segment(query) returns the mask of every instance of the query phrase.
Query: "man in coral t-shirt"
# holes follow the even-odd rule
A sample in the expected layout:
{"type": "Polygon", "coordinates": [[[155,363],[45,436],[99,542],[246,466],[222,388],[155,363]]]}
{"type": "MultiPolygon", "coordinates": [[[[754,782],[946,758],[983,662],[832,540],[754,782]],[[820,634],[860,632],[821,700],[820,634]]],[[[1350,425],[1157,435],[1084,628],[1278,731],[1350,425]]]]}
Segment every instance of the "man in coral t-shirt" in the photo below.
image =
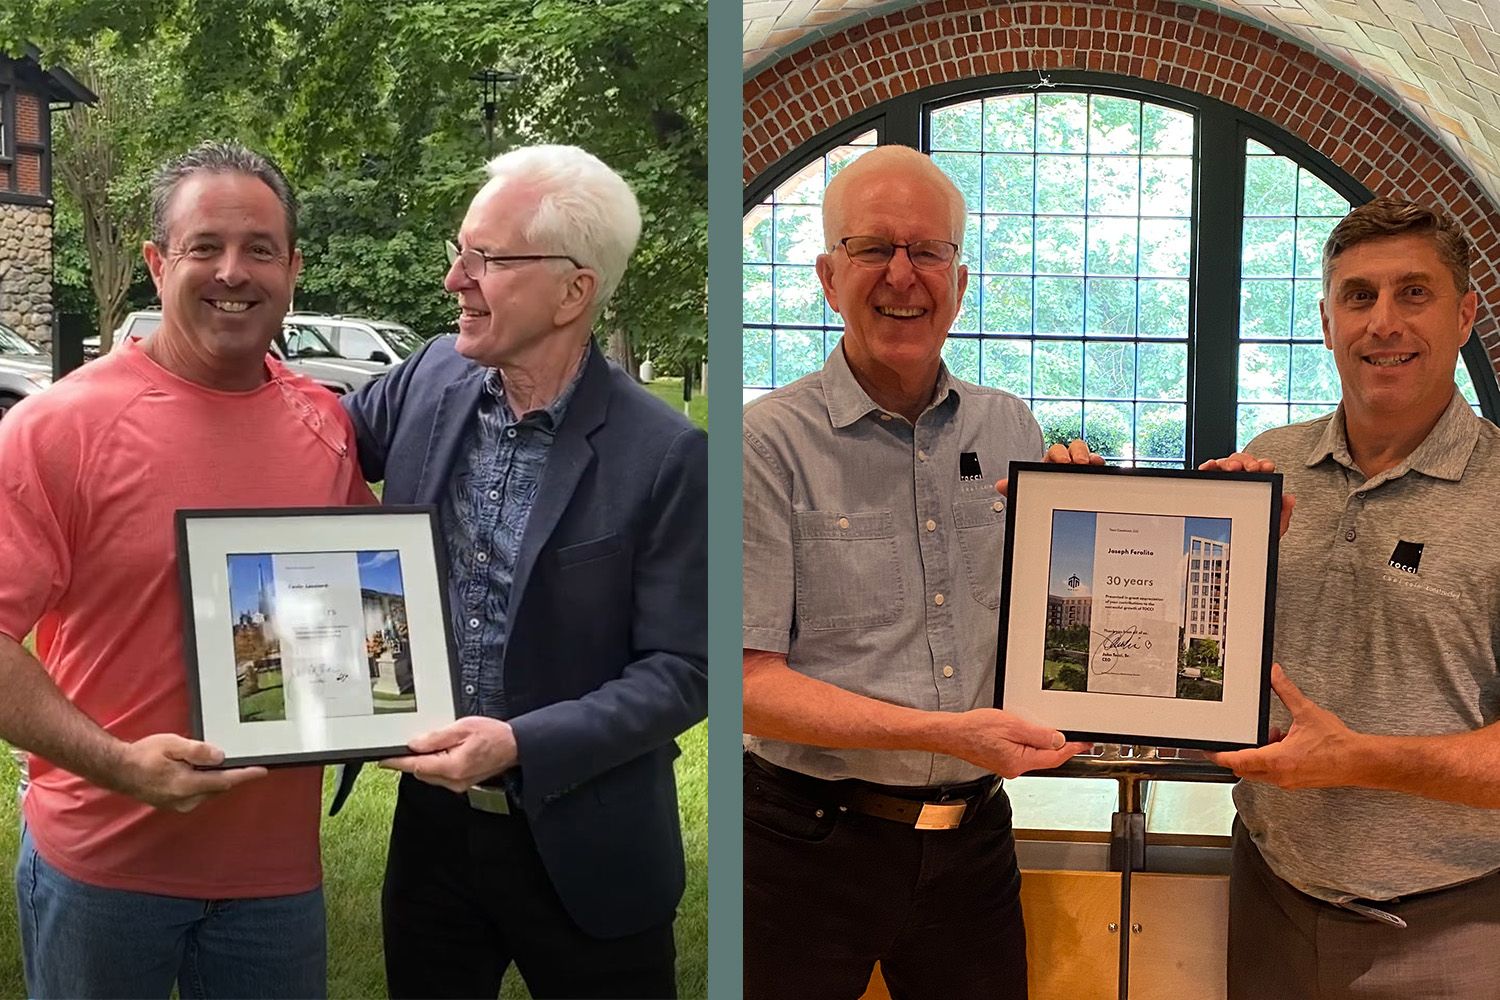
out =
{"type": "Polygon", "coordinates": [[[318,836],[320,768],[195,770],[223,759],[220,750],[185,737],[189,722],[173,520],[176,508],[325,506],[370,500],[354,459],[350,423],[331,394],[265,356],[281,324],[300,267],[292,196],[281,173],[265,159],[239,146],[206,144],[161,168],[153,187],[153,233],[143,252],[162,301],[163,323],[148,341],[115,351],[12,410],[0,426],[0,737],[32,753],[16,885],[29,996],[168,996],[175,983],[182,996],[314,997],[326,994],[326,950],[318,836]],[[37,659],[19,644],[35,627],[37,659]]]}

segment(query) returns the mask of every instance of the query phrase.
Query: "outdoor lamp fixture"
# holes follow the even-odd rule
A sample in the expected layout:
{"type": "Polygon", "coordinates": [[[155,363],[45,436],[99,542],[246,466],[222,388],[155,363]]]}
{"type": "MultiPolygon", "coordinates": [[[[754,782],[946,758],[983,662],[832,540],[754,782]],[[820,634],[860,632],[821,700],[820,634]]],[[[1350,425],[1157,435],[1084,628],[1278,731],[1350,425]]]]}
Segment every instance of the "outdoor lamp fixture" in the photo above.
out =
{"type": "Polygon", "coordinates": [[[486,69],[473,74],[469,79],[479,83],[483,100],[481,106],[485,121],[485,130],[487,145],[487,155],[491,155],[493,151],[494,126],[497,114],[499,92],[501,88],[518,82],[521,78],[518,74],[502,70],[486,69]]]}

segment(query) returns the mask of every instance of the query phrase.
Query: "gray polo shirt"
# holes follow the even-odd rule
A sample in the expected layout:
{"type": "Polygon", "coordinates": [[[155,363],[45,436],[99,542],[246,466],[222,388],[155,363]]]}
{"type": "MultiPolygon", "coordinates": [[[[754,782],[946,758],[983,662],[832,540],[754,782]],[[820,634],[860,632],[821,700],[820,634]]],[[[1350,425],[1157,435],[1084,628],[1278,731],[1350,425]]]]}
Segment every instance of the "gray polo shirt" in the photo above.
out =
{"type": "MultiPolygon", "coordinates": [[[[1297,505],[1281,544],[1276,609],[1275,656],[1302,692],[1361,733],[1416,736],[1461,733],[1492,724],[1500,713],[1500,533],[1494,531],[1500,486],[1500,429],[1475,416],[1458,393],[1428,437],[1405,461],[1367,481],[1349,455],[1342,407],[1332,416],[1265,432],[1246,451],[1274,461],[1297,505]]],[[[1357,898],[1380,900],[1454,885],[1500,868],[1500,812],[1385,791],[1345,788],[1285,791],[1266,784],[1241,782],[1233,792],[1238,811],[1273,872],[1303,892],[1334,902],[1357,898]]],[[[1291,716],[1273,696],[1270,722],[1285,729],[1291,716]]]]}
{"type": "MultiPolygon", "coordinates": [[[[786,653],[790,668],[870,698],[919,709],[959,712],[993,704],[1005,507],[993,484],[1007,473],[1010,460],[1038,461],[1043,454],[1041,431],[1025,404],[1007,392],[962,382],[941,367],[934,397],[913,426],[902,415],[882,410],[857,383],[839,346],[821,370],[751,402],[743,418],[744,500],[743,647],[786,653]]],[[[989,772],[960,759],[926,752],[832,749],[746,736],[746,747],[776,764],[822,778],[856,778],[891,785],[933,785],[969,781],[989,772]]]]}

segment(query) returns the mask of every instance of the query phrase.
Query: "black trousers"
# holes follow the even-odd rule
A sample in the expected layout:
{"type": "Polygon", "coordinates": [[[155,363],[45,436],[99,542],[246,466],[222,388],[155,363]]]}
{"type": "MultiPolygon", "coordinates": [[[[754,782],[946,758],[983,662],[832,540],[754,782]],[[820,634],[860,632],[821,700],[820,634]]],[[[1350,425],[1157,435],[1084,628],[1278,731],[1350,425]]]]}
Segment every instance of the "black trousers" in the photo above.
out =
{"type": "Polygon", "coordinates": [[[863,994],[876,960],[894,1000],[942,997],[946,1000],[1027,1000],[1025,939],[1009,802],[1002,790],[967,824],[952,830],[922,831],[888,820],[840,809],[766,773],[746,756],[744,775],[744,1000],[851,1000],[863,994]]]}
{"type": "Polygon", "coordinates": [[[383,936],[388,987],[391,998],[496,998],[509,965],[514,961],[534,998],[668,998],[676,998],[674,941],[671,922],[624,938],[605,940],[586,935],[568,916],[545,871],[524,817],[484,813],[469,807],[466,797],[403,776],[400,783],[382,895],[383,936]]]}

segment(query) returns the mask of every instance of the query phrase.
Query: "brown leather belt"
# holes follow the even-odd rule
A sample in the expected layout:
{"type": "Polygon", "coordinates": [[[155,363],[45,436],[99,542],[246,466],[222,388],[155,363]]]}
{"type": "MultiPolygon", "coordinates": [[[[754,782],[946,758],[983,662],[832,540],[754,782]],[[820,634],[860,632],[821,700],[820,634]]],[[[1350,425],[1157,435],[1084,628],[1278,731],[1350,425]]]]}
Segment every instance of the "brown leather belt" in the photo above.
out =
{"type": "Polygon", "coordinates": [[[755,765],[782,785],[808,798],[831,803],[846,809],[911,826],[917,829],[953,829],[972,819],[1002,786],[1000,776],[992,776],[957,785],[922,787],[892,787],[851,779],[830,780],[817,778],[773,764],[753,753],[748,753],[755,765]]]}

